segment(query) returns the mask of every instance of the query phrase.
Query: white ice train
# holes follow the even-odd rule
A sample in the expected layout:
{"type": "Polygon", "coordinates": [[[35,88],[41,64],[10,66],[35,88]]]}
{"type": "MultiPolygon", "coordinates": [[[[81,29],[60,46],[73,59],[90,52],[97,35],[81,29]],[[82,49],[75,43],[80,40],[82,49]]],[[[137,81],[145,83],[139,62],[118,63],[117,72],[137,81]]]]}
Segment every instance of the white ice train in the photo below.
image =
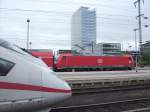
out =
{"type": "Polygon", "coordinates": [[[0,40],[0,112],[24,112],[22,111],[29,112],[48,112],[50,109],[51,104],[53,104],[63,100],[71,96],[71,89],[66,82],[60,79],[50,70],[48,68],[43,62],[17,47],[12,45],[8,42],[1,39],[0,40]]]}

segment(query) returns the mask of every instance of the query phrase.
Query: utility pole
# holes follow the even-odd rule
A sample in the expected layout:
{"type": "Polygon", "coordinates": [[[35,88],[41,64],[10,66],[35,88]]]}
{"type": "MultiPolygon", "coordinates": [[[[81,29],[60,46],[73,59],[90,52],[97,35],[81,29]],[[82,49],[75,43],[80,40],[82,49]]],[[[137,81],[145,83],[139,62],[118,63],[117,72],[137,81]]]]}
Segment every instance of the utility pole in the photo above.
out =
{"type": "Polygon", "coordinates": [[[30,19],[27,19],[27,44],[26,42],[27,46],[27,50],[29,50],[29,27],[30,19]]]}
{"type": "Polygon", "coordinates": [[[135,28],[135,29],[132,30],[135,32],[135,69],[137,73],[138,71],[137,69],[138,63],[137,64],[138,59],[137,54],[138,49],[137,48],[137,44],[136,31],[140,29],[135,28]]]}
{"type": "Polygon", "coordinates": [[[32,46],[32,42],[29,42],[30,47],[29,47],[31,50],[32,46]]]}
{"type": "Polygon", "coordinates": [[[138,20],[138,24],[139,28],[138,27],[139,31],[138,29],[139,33],[139,45],[140,49],[139,47],[140,53],[141,53],[142,48],[141,50],[142,46],[142,26],[141,17],[145,15],[143,14],[141,14],[141,1],[144,3],[144,0],[139,0],[138,0],[134,2],[135,8],[138,3],[138,17],[137,15],[138,20]]]}

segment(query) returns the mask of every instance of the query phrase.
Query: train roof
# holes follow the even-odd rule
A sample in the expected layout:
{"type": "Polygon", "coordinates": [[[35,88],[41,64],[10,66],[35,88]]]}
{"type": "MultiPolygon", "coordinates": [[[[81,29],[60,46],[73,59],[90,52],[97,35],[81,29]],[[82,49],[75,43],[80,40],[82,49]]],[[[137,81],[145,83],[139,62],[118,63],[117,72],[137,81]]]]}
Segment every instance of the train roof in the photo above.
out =
{"type": "Polygon", "coordinates": [[[20,54],[26,55],[30,55],[30,53],[24,49],[19,47],[16,45],[14,45],[10,43],[9,42],[2,39],[0,39],[0,46],[5,48],[11,50],[20,54]]]}
{"type": "Polygon", "coordinates": [[[43,57],[53,57],[53,51],[51,50],[46,50],[42,49],[44,50],[30,50],[31,54],[34,56],[40,57],[38,56],[43,57]]]}

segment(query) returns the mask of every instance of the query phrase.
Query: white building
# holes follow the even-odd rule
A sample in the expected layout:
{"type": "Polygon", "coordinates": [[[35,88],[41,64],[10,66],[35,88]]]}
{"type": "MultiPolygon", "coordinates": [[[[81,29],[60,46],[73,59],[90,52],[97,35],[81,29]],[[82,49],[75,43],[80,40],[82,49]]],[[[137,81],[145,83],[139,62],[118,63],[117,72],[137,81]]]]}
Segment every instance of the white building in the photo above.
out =
{"type": "Polygon", "coordinates": [[[102,55],[119,55],[121,52],[121,44],[119,43],[97,43],[99,44],[94,44],[91,46],[84,47],[84,49],[79,52],[82,53],[84,55],[93,55],[97,56],[102,55]]]}
{"type": "Polygon", "coordinates": [[[71,26],[71,49],[74,50],[80,51],[84,49],[86,48],[84,47],[90,46],[96,43],[96,13],[95,9],[90,9],[87,7],[81,7],[72,15],[71,26]]]}
{"type": "Polygon", "coordinates": [[[84,50],[81,51],[83,55],[92,55],[96,56],[103,55],[103,44],[99,43],[100,44],[94,44],[90,46],[85,47],[84,50]]]}
{"type": "Polygon", "coordinates": [[[72,15],[71,26],[71,50],[75,50],[80,53],[84,55],[113,55],[120,54],[121,50],[121,44],[119,43],[96,43],[96,13],[95,9],[91,9],[87,7],[81,7],[72,15]]]}
{"type": "Polygon", "coordinates": [[[103,55],[116,55],[121,53],[121,44],[119,43],[102,43],[101,42],[102,46],[103,55]]]}

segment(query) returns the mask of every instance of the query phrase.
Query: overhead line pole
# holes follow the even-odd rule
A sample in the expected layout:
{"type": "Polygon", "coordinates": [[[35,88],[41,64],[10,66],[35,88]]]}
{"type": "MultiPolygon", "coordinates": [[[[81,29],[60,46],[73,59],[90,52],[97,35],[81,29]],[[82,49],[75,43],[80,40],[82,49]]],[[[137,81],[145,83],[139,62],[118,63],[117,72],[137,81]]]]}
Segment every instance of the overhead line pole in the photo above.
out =
{"type": "MultiPolygon", "coordinates": [[[[141,53],[142,48],[141,50],[142,46],[142,25],[141,16],[145,15],[143,14],[141,14],[141,0],[138,0],[134,2],[135,8],[137,3],[138,5],[138,14],[137,19],[138,17],[138,21],[139,31],[138,29],[139,33],[139,45],[140,49],[139,47],[140,53],[141,53]]],[[[142,0],[143,2],[144,4],[144,0],[142,0]]]]}
{"type": "Polygon", "coordinates": [[[136,31],[140,29],[135,28],[135,29],[132,30],[135,32],[135,69],[137,73],[138,71],[137,69],[138,63],[137,51],[138,52],[137,44],[136,31]]]}

